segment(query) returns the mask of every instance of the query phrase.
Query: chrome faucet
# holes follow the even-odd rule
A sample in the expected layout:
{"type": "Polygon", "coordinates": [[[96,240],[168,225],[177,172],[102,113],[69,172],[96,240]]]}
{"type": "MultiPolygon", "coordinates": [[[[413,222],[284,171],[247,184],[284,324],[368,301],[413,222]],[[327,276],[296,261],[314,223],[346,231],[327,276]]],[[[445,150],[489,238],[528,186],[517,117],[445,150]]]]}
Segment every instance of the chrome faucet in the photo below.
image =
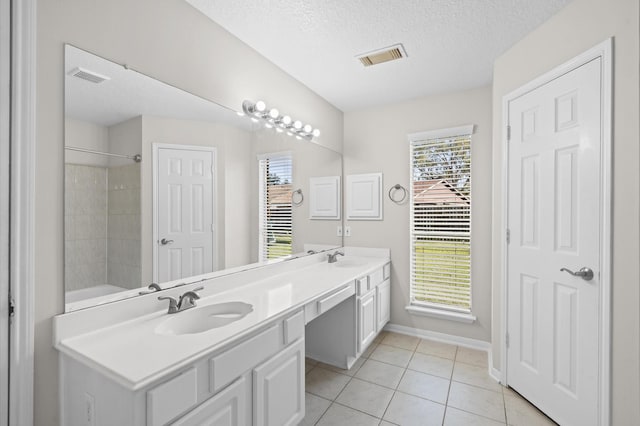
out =
{"type": "Polygon", "coordinates": [[[144,295],[149,294],[153,292],[161,291],[162,290],[160,286],[156,283],[152,283],[146,288],[149,290],[144,290],[139,292],[138,294],[140,295],[144,295]]]}
{"type": "Polygon", "coordinates": [[[201,290],[205,287],[199,287],[192,290],[186,292],[182,295],[181,295],[177,301],[174,297],[166,296],[159,296],[157,300],[169,300],[168,314],[172,314],[176,313],[192,308],[196,306],[196,300],[200,299],[200,296],[196,292],[201,290]]]}
{"type": "Polygon", "coordinates": [[[344,256],[344,253],[339,251],[337,251],[332,254],[327,254],[328,258],[328,263],[333,263],[337,262],[337,255],[344,256]]]}

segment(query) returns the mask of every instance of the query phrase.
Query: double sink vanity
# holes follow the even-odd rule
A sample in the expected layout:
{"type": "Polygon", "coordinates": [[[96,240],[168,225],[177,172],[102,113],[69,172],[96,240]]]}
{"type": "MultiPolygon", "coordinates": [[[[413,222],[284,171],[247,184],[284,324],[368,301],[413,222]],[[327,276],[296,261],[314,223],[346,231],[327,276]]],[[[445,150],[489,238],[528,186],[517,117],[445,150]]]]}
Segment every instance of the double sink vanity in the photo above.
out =
{"type": "Polygon", "coordinates": [[[54,320],[54,345],[61,352],[60,361],[62,425],[108,425],[297,425],[304,417],[305,356],[345,369],[354,363],[390,319],[390,250],[344,247],[344,256],[334,256],[334,250],[231,274],[207,279],[134,298],[97,306],[57,316],[54,320]],[[335,262],[328,262],[329,253],[335,262]]]}

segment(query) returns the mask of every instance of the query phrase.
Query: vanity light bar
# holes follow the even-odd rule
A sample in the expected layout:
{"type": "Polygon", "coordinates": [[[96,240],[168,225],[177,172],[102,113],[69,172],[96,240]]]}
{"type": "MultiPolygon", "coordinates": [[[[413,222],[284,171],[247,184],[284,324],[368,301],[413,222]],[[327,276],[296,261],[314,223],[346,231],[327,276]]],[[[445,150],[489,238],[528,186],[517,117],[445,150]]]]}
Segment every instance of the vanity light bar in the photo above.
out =
{"type": "Polygon", "coordinates": [[[274,108],[269,109],[264,101],[253,102],[246,99],[241,106],[246,115],[256,122],[262,121],[265,127],[269,128],[273,128],[278,132],[286,132],[289,136],[294,136],[298,139],[302,139],[311,140],[320,136],[320,130],[315,128],[308,124],[304,124],[298,120],[293,120],[289,115],[282,115],[278,109],[274,108]]]}

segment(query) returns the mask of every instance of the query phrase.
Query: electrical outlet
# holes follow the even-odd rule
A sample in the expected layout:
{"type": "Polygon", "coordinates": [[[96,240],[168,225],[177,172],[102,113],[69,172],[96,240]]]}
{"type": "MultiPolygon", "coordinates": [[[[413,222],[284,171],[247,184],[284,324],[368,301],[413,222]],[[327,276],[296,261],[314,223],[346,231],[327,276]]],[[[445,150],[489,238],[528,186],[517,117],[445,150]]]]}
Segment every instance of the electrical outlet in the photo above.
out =
{"type": "Polygon", "coordinates": [[[345,226],[344,231],[345,238],[346,237],[350,237],[351,235],[351,227],[349,226],[345,226]]]}
{"type": "Polygon", "coordinates": [[[86,426],[95,426],[95,400],[94,396],[86,392],[84,396],[85,398],[85,422],[86,426]]]}
{"type": "Polygon", "coordinates": [[[343,235],[343,230],[341,225],[340,225],[338,226],[337,227],[337,234],[335,234],[339,237],[342,237],[343,235]]]}

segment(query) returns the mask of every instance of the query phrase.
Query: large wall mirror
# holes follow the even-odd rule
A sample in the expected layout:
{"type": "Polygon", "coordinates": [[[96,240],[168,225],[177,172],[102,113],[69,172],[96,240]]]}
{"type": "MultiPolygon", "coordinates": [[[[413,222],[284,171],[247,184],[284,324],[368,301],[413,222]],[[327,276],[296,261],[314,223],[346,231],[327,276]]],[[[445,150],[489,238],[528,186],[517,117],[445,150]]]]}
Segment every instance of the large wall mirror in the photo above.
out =
{"type": "Polygon", "coordinates": [[[297,139],[264,127],[241,114],[75,47],[67,45],[65,51],[65,296],[67,311],[144,294],[151,283],[157,283],[162,289],[219,274],[232,273],[271,262],[303,256],[310,250],[331,249],[342,245],[342,238],[337,236],[342,158],[340,154],[311,141],[297,139]],[[336,182],[336,193],[320,190],[321,198],[311,199],[313,182],[336,182]],[[332,215],[318,216],[316,201],[338,200],[332,215]]]}

